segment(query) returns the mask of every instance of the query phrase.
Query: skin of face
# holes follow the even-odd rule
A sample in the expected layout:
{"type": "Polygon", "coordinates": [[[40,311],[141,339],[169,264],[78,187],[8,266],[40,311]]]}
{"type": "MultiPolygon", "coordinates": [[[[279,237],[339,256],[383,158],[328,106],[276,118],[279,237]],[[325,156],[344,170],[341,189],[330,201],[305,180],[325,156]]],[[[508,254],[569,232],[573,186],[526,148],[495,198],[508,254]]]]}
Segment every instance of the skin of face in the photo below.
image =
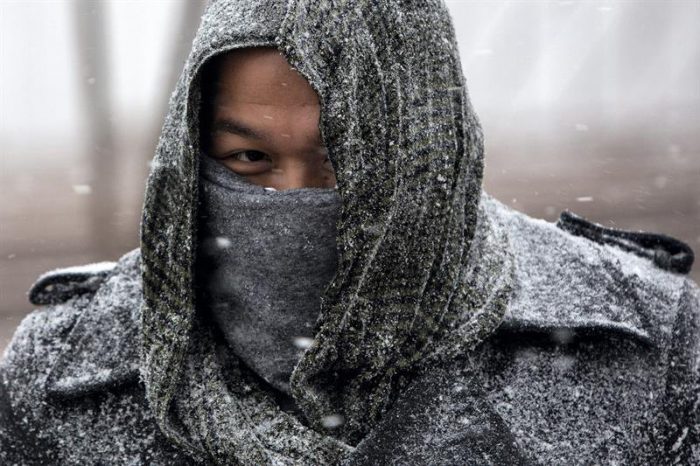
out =
{"type": "Polygon", "coordinates": [[[270,47],[256,47],[233,50],[217,57],[209,77],[203,84],[214,87],[202,93],[210,95],[204,121],[203,137],[206,154],[221,161],[231,170],[257,185],[283,190],[308,187],[329,188],[336,186],[335,173],[320,136],[319,125],[320,106],[318,96],[305,78],[293,68],[279,51],[270,47]]]}

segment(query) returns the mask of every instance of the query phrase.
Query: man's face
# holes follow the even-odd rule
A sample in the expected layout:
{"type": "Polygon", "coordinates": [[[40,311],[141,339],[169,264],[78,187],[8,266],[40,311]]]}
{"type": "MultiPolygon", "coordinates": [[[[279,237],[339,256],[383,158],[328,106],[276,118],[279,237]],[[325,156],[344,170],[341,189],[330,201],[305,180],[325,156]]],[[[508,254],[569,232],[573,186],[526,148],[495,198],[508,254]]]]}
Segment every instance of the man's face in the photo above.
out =
{"type": "Polygon", "coordinates": [[[320,137],[319,126],[320,105],[317,94],[302,75],[292,68],[280,52],[273,48],[256,47],[234,50],[219,58],[214,81],[203,85],[215,86],[209,115],[205,115],[204,147],[208,155],[221,161],[230,169],[255,184],[280,190],[307,187],[333,188],[336,184],[335,174],[320,137]]]}

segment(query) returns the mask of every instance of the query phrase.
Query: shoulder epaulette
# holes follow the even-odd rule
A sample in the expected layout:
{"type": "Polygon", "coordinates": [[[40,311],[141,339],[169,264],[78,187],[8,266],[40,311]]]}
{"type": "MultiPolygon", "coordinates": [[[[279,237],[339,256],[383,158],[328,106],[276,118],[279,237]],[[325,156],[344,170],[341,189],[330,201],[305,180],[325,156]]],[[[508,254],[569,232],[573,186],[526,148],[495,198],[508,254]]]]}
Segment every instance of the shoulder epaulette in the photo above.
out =
{"type": "Polygon", "coordinates": [[[574,235],[584,237],[600,244],[611,245],[645,258],[651,260],[657,267],[669,271],[682,274],[689,274],[694,260],[694,253],[690,246],[683,242],[667,235],[638,231],[631,231],[606,227],[589,221],[569,211],[563,211],[557,223],[557,227],[574,235]]]}
{"type": "Polygon", "coordinates": [[[59,304],[77,295],[96,291],[115,266],[116,262],[101,262],[79,266],[62,268],[47,272],[41,275],[32,286],[28,293],[29,300],[32,304],[37,305],[59,304]]]}

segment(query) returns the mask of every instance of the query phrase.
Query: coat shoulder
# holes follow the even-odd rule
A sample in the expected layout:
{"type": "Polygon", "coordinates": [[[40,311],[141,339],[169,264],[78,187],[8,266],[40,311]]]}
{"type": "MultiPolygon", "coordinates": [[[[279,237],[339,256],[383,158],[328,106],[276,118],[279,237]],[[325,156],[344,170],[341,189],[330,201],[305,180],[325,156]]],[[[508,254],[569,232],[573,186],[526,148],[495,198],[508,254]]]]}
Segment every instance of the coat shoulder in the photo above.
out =
{"type": "Polygon", "coordinates": [[[513,298],[506,314],[505,328],[524,328],[543,327],[549,330],[560,328],[587,331],[618,331],[632,335],[649,343],[669,347],[672,337],[672,328],[687,287],[695,284],[680,270],[687,271],[692,263],[692,250],[682,242],[666,236],[649,233],[608,229],[566,212],[557,224],[533,218],[514,210],[487,196],[484,202],[488,214],[508,232],[510,246],[516,259],[513,298]]]}
{"type": "Polygon", "coordinates": [[[499,336],[487,340],[470,357],[478,369],[486,397],[516,438],[516,444],[527,457],[545,464],[576,462],[575,458],[628,461],[630,457],[649,464],[700,464],[700,296],[697,285],[676,267],[688,260],[688,250],[667,236],[635,232],[610,231],[589,222],[575,222],[587,232],[573,231],[562,225],[534,219],[487,198],[487,213],[506,230],[515,261],[513,293],[499,336]]]}
{"type": "Polygon", "coordinates": [[[89,294],[81,294],[63,302],[35,310],[25,317],[16,330],[0,362],[0,464],[41,464],[41,456],[38,452],[46,449],[41,438],[45,426],[46,398],[45,386],[53,367],[64,351],[69,334],[82,311],[88,306],[90,299],[89,294]]]}
{"type": "Polygon", "coordinates": [[[187,460],[169,446],[160,433],[147,406],[138,376],[139,323],[141,295],[139,254],[137,249],[123,256],[102,279],[97,290],[77,292],[63,302],[46,306],[31,313],[20,324],[0,364],[0,463],[47,464],[47,458],[71,464],[96,464],[117,454],[131,464],[188,464],[187,460]]]}
{"type": "Polygon", "coordinates": [[[22,397],[31,397],[34,390],[44,385],[49,371],[58,357],[65,349],[65,343],[70,332],[81,313],[88,306],[91,297],[85,294],[74,297],[62,303],[52,305],[34,310],[21,321],[4,353],[0,368],[7,393],[14,399],[22,397]]]}
{"type": "Polygon", "coordinates": [[[111,262],[59,269],[43,274],[30,289],[31,302],[42,306],[29,314],[22,320],[5,351],[0,366],[4,384],[10,397],[17,402],[19,398],[32,398],[34,390],[45,390],[57,363],[77,350],[75,338],[80,326],[81,321],[92,320],[100,313],[109,314],[112,310],[110,305],[121,301],[118,291],[113,289],[116,282],[121,282],[127,277],[134,275],[134,269],[138,269],[139,255],[137,249],[125,255],[117,262],[111,262]],[[112,298],[113,303],[105,302],[105,294],[112,298]]]}

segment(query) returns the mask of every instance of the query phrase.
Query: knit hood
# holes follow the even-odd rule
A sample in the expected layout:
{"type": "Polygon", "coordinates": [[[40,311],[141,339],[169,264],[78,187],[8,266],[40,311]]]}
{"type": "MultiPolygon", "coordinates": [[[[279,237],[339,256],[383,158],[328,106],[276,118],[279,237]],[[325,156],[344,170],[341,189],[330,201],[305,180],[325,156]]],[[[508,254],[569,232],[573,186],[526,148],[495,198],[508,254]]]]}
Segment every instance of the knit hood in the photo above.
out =
{"type": "Polygon", "coordinates": [[[269,462],[278,455],[290,461],[311,462],[305,455],[313,444],[318,462],[337,460],[374,427],[409,374],[427,363],[458,355],[487,337],[500,323],[505,307],[511,262],[505,241],[480,213],[483,149],[481,129],[469,100],[449,11],[442,1],[374,0],[220,0],[211,4],[204,15],[187,62],[172,97],[148,181],[141,228],[143,294],[141,371],[151,409],[165,435],[198,458],[222,463],[269,462]],[[320,133],[335,170],[342,207],[337,226],[338,268],[324,295],[313,342],[292,374],[291,389],[304,419],[283,413],[236,361],[219,362],[206,323],[198,315],[194,289],[198,208],[200,69],[215,55],[238,47],[276,46],[317,92],[321,106],[320,133]],[[188,391],[183,386],[201,381],[188,391]]]}

